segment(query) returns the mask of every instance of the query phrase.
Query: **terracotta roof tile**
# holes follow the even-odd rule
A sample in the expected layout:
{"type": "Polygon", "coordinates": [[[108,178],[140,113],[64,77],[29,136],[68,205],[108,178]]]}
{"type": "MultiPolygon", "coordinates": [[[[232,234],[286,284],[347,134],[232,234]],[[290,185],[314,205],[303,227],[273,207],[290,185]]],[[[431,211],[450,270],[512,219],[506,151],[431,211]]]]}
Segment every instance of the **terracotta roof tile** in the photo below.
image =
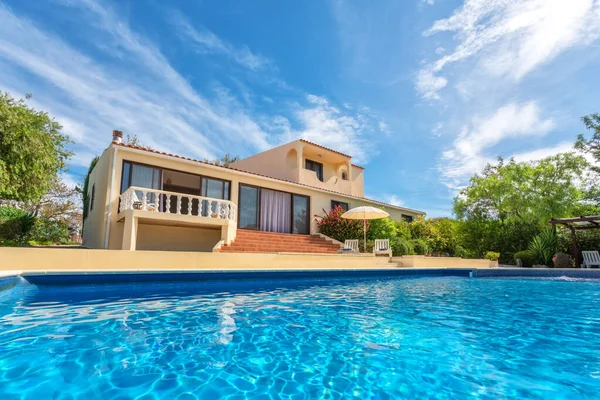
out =
{"type": "Polygon", "coordinates": [[[280,181],[313,189],[319,190],[347,197],[364,200],[386,206],[409,211],[420,214],[425,214],[422,212],[417,210],[401,207],[364,197],[355,196],[327,189],[312,186],[287,180],[273,177],[258,173],[235,168],[223,166],[201,160],[181,156],[152,149],[120,143],[113,141],[112,144],[117,146],[139,150],[184,160],[191,161],[215,167],[244,173],[280,181]]]}
{"type": "Polygon", "coordinates": [[[351,158],[353,158],[351,156],[330,148],[317,144],[313,142],[308,141],[304,139],[298,139],[302,142],[321,148],[328,151],[333,152],[346,157],[351,158]]]}

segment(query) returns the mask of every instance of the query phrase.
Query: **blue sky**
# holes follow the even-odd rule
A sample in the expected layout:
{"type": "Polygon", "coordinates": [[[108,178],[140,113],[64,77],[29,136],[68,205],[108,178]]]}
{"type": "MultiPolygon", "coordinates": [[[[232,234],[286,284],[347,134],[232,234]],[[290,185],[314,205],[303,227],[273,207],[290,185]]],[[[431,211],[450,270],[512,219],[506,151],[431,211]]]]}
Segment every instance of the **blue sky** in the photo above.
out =
{"type": "Polygon", "coordinates": [[[570,149],[577,133],[583,133],[580,116],[600,111],[600,0],[418,0],[269,2],[241,1],[133,1],[63,0],[35,1],[0,0],[0,89],[19,97],[32,92],[31,104],[54,115],[74,141],[75,155],[64,178],[69,182],[80,182],[90,160],[109,144],[112,129],[120,129],[154,148],[193,157],[212,158],[225,154],[245,156],[302,137],[353,155],[355,162],[366,167],[366,196],[426,211],[431,216],[450,215],[453,195],[476,172],[499,155],[528,161],[570,149]]]}

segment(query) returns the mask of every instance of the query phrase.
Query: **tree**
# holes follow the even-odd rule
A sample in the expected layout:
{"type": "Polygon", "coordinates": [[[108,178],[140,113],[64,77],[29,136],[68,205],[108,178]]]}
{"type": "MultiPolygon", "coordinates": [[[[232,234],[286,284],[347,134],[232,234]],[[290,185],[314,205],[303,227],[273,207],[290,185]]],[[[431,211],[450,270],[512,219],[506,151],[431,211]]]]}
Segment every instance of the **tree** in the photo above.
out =
{"type": "Polygon", "coordinates": [[[32,203],[28,205],[27,209],[29,213],[36,217],[41,217],[53,220],[63,220],[68,221],[81,219],[81,192],[77,186],[71,187],[60,180],[56,180],[53,184],[49,192],[42,196],[39,202],[32,203]]]}
{"type": "Polygon", "coordinates": [[[596,164],[591,166],[591,169],[600,174],[600,113],[596,113],[583,117],[582,119],[587,129],[593,131],[592,137],[587,140],[583,134],[579,134],[575,144],[575,148],[592,156],[596,162],[596,164]]]}
{"type": "Polygon", "coordinates": [[[228,153],[225,154],[225,155],[219,158],[213,160],[205,159],[205,162],[207,162],[215,165],[228,167],[230,164],[236,162],[240,160],[240,156],[232,156],[228,153]]]}
{"type": "MultiPolygon", "coordinates": [[[[597,113],[582,117],[582,119],[587,129],[593,132],[591,139],[586,139],[584,135],[579,134],[575,146],[576,149],[590,155],[594,161],[590,166],[590,175],[588,180],[590,184],[587,188],[587,197],[598,205],[600,206],[600,113],[597,113]]],[[[590,215],[588,214],[576,214],[579,215],[590,215]]]]}
{"type": "Polygon", "coordinates": [[[454,200],[454,212],[461,223],[458,228],[458,241],[461,246],[480,257],[488,251],[501,252],[501,262],[512,261],[513,253],[526,249],[534,236],[538,234],[551,217],[565,217],[573,215],[584,209],[589,211],[595,208],[586,203],[586,183],[582,178],[587,170],[588,164],[583,158],[570,153],[562,153],[538,161],[517,163],[513,159],[506,163],[501,159],[495,164],[487,165],[482,173],[473,176],[468,187],[464,188],[454,200]]]}
{"type": "Polygon", "coordinates": [[[454,200],[454,211],[459,219],[479,218],[505,220],[515,218],[546,223],[549,218],[565,216],[576,206],[580,205],[584,199],[584,188],[581,178],[584,174],[588,165],[584,158],[570,153],[562,153],[538,161],[517,163],[512,158],[507,164],[500,158],[497,164],[488,164],[481,175],[477,174],[471,178],[469,186],[463,189],[454,200]]]}
{"type": "MultiPolygon", "coordinates": [[[[66,168],[66,162],[70,157],[72,153],[65,148],[70,141],[68,136],[61,133],[62,126],[46,113],[28,107],[24,99],[16,100],[7,93],[0,93],[0,199],[22,201],[37,201],[50,190],[57,177],[58,173],[66,168]]],[[[29,94],[26,99],[30,98],[29,94]]]]}

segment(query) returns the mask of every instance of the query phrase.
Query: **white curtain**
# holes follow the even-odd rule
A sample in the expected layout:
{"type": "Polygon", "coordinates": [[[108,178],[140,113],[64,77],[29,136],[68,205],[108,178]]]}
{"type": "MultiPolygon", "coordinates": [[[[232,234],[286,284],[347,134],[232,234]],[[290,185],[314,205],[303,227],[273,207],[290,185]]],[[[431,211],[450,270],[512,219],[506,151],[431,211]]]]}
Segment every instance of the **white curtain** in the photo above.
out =
{"type": "Polygon", "coordinates": [[[262,231],[285,233],[291,233],[291,194],[265,189],[261,189],[261,197],[260,226],[262,231]]]}
{"type": "MultiPolygon", "coordinates": [[[[152,189],[161,189],[160,175],[160,171],[159,169],[141,165],[133,164],[131,174],[131,182],[130,186],[142,187],[152,189]]],[[[147,199],[148,203],[157,204],[157,199],[154,194],[148,194],[147,199]]],[[[141,191],[136,191],[136,195],[141,199],[142,193],[141,191]]]]}

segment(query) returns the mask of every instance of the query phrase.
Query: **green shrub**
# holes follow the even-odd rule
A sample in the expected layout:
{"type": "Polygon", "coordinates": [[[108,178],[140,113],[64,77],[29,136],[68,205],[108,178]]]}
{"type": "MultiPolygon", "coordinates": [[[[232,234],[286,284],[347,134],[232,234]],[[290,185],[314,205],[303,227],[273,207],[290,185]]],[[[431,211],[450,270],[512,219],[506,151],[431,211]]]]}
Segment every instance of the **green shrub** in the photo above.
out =
{"type": "Polygon", "coordinates": [[[572,258],[568,255],[564,253],[560,253],[555,254],[552,260],[555,268],[570,268],[574,267],[572,258]]]}
{"type": "Polygon", "coordinates": [[[484,256],[485,259],[492,261],[496,261],[499,259],[500,255],[500,253],[496,252],[488,251],[484,256]]]}
{"type": "Polygon", "coordinates": [[[391,248],[392,246],[393,256],[399,256],[410,255],[414,254],[414,247],[411,241],[404,238],[399,238],[397,237],[390,242],[391,248]]]}
{"type": "Polygon", "coordinates": [[[412,239],[410,242],[412,245],[415,253],[419,255],[427,255],[431,253],[431,248],[427,240],[425,239],[420,238],[418,239],[412,239]]]}
{"type": "Polygon", "coordinates": [[[521,251],[514,254],[514,259],[517,264],[517,260],[521,260],[521,263],[523,267],[532,267],[534,263],[535,265],[536,260],[536,256],[529,250],[523,250],[525,251],[521,251]]]}
{"type": "MultiPolygon", "coordinates": [[[[397,230],[396,226],[393,221],[388,218],[383,218],[379,219],[371,220],[370,219],[367,231],[367,239],[371,240],[380,239],[394,239],[397,235],[397,230]]],[[[362,221],[360,221],[361,227],[362,229],[362,221]]]]}
{"type": "Polygon", "coordinates": [[[52,220],[45,218],[37,218],[27,237],[27,240],[38,243],[49,244],[65,244],[69,242],[69,233],[67,224],[60,221],[52,220]]]}
{"type": "Polygon", "coordinates": [[[0,207],[0,238],[10,241],[14,241],[18,242],[24,239],[32,228],[35,218],[23,210],[12,207],[0,207]]]}
{"type": "Polygon", "coordinates": [[[457,245],[454,249],[452,253],[454,257],[460,257],[464,259],[470,259],[477,258],[476,254],[474,251],[465,249],[462,245],[457,245]]]}
{"type": "Polygon", "coordinates": [[[534,237],[529,247],[529,249],[533,254],[535,258],[535,262],[543,265],[550,266],[554,254],[556,253],[558,245],[558,240],[554,230],[547,228],[534,237]]]}

